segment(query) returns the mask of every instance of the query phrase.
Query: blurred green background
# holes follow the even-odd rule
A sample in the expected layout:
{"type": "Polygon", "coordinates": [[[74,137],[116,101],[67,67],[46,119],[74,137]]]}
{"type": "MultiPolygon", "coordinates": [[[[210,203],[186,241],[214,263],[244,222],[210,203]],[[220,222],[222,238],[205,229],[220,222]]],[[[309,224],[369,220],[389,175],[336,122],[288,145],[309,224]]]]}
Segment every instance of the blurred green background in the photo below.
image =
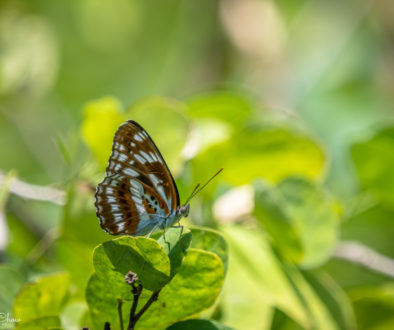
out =
{"type": "Polygon", "coordinates": [[[226,170],[191,204],[191,217],[183,222],[213,227],[222,231],[229,245],[229,265],[225,286],[216,305],[204,315],[237,329],[394,329],[394,174],[394,5],[393,1],[253,0],[175,0],[171,1],[95,0],[67,1],[0,1],[0,258],[0,312],[11,312],[13,300],[23,283],[40,275],[64,271],[70,274],[72,288],[62,310],[62,326],[68,329],[76,328],[87,308],[84,298],[84,288],[92,270],[92,250],[97,244],[113,238],[101,231],[94,209],[92,188],[102,179],[116,127],[126,119],[135,119],[147,130],[158,145],[176,178],[182,202],[197,182],[206,180],[222,166],[226,170]]]}

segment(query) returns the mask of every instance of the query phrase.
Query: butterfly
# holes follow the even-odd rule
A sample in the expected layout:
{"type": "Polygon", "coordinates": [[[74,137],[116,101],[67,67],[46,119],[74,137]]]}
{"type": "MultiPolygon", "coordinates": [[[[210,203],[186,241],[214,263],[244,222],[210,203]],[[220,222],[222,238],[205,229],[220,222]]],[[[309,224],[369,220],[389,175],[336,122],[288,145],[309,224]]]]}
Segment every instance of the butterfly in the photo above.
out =
{"type": "Polygon", "coordinates": [[[106,170],[106,176],[97,186],[95,197],[96,214],[103,230],[112,235],[130,235],[135,236],[150,235],[157,229],[165,229],[169,227],[179,227],[174,225],[183,217],[188,217],[190,206],[188,202],[219,173],[221,169],[205,184],[199,189],[199,183],[184,204],[180,205],[179,193],[174,179],[162,155],[149,135],[139,124],[132,120],[128,120],[119,127],[114,137],[112,150],[106,170]]]}

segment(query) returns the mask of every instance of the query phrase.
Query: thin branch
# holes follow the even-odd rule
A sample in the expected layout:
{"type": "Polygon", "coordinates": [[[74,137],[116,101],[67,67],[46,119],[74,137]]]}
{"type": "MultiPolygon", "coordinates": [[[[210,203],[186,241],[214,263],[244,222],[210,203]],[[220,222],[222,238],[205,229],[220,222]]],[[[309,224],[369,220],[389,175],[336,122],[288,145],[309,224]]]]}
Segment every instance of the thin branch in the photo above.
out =
{"type": "Polygon", "coordinates": [[[132,292],[134,297],[133,300],[132,306],[130,312],[128,330],[134,329],[135,325],[135,324],[137,321],[135,313],[137,308],[139,298],[142,292],[142,286],[140,283],[136,288],[133,284],[133,288],[132,292]]]}
{"type": "MultiPolygon", "coordinates": [[[[149,299],[137,314],[131,313],[130,314],[130,321],[127,330],[132,330],[135,328],[135,324],[151,305],[151,304],[157,300],[160,292],[160,290],[157,291],[152,293],[151,297],[149,299]]],[[[132,311],[133,309],[133,308],[136,296],[133,297],[135,297],[133,302],[132,311]]],[[[135,308],[134,311],[135,313],[135,308]]]]}
{"type": "Polygon", "coordinates": [[[146,303],[141,309],[137,315],[136,314],[135,318],[137,322],[140,317],[141,317],[150,306],[153,302],[157,301],[160,291],[160,290],[157,291],[152,293],[151,297],[149,299],[146,303]]]}
{"type": "Polygon", "coordinates": [[[122,311],[122,305],[123,301],[120,299],[118,299],[118,312],[120,324],[121,330],[124,330],[123,320],[122,311]]]}
{"type": "Polygon", "coordinates": [[[394,278],[394,260],[388,257],[383,255],[372,249],[358,242],[354,241],[345,241],[340,243],[334,252],[335,257],[350,261],[361,265],[374,271],[381,273],[390,277],[394,278]]]}
{"type": "Polygon", "coordinates": [[[0,171],[0,186],[6,183],[10,192],[21,197],[28,199],[38,200],[51,202],[62,206],[65,202],[65,192],[61,190],[47,186],[41,186],[27,183],[14,177],[7,180],[7,175],[0,171]]]}

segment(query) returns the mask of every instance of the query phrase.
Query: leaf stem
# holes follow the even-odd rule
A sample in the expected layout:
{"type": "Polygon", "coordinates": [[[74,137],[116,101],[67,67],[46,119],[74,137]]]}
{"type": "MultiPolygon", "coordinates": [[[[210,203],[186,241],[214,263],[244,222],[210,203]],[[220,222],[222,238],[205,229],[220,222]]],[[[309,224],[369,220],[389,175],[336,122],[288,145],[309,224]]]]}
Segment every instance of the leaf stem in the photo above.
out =
{"type": "Polygon", "coordinates": [[[153,302],[157,300],[160,292],[160,290],[153,292],[150,298],[149,299],[137,314],[135,314],[136,309],[138,302],[139,297],[142,291],[142,287],[140,284],[141,288],[139,291],[138,289],[135,295],[134,293],[134,298],[130,313],[129,324],[127,330],[132,330],[135,328],[135,324],[151,305],[153,302]]]}
{"type": "Polygon", "coordinates": [[[118,299],[118,312],[120,324],[121,330],[124,330],[123,320],[122,311],[122,303],[123,303],[121,299],[118,299]]]}
{"type": "Polygon", "coordinates": [[[135,314],[138,303],[138,301],[143,289],[141,284],[139,284],[136,288],[133,284],[133,288],[132,292],[134,297],[133,300],[132,306],[130,312],[129,321],[128,330],[133,329],[137,320],[135,320],[135,314]]]}
{"type": "Polygon", "coordinates": [[[152,293],[151,297],[149,299],[145,305],[144,305],[136,316],[137,321],[145,312],[150,306],[151,304],[157,300],[160,292],[160,290],[157,291],[152,293]]]}

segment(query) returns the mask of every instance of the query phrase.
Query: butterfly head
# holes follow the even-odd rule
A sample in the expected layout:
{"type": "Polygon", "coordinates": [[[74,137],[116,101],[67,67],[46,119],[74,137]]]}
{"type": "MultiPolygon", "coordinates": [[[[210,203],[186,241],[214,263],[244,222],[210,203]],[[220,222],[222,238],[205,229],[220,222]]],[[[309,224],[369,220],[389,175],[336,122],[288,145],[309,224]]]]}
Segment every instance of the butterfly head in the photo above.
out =
{"type": "Polygon", "coordinates": [[[180,218],[181,217],[187,217],[189,213],[190,205],[191,204],[186,204],[179,206],[178,210],[177,211],[177,212],[180,218]]]}
{"type": "Polygon", "coordinates": [[[176,210],[171,216],[167,217],[165,224],[165,228],[173,226],[174,223],[179,222],[182,217],[187,217],[189,213],[190,206],[189,204],[186,204],[178,206],[176,210]]]}

